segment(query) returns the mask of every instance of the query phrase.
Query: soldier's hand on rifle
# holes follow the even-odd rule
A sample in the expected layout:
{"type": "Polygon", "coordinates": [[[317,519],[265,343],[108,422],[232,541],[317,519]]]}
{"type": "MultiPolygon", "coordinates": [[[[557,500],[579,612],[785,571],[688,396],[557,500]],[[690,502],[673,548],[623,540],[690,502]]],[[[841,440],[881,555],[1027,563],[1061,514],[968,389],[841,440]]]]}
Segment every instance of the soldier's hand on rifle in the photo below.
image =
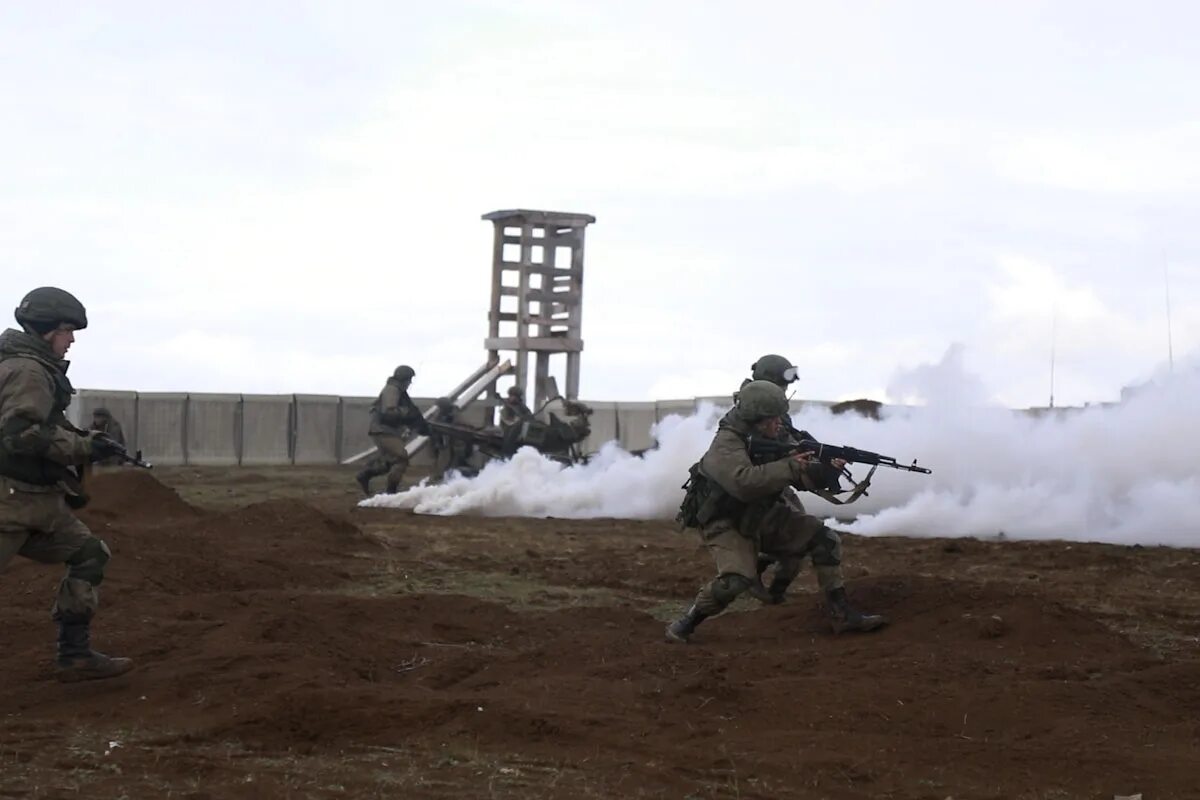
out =
{"type": "Polygon", "coordinates": [[[106,434],[102,433],[98,433],[92,436],[91,443],[91,461],[101,461],[111,457],[124,453],[124,447],[106,434]]]}
{"type": "Polygon", "coordinates": [[[797,453],[792,456],[792,459],[799,462],[803,465],[807,465],[811,463],[814,457],[814,453],[810,452],[803,452],[801,453],[797,453]]]}
{"type": "Polygon", "coordinates": [[[844,459],[839,458],[835,458],[830,461],[831,466],[839,471],[845,468],[848,462],[844,459]]]}

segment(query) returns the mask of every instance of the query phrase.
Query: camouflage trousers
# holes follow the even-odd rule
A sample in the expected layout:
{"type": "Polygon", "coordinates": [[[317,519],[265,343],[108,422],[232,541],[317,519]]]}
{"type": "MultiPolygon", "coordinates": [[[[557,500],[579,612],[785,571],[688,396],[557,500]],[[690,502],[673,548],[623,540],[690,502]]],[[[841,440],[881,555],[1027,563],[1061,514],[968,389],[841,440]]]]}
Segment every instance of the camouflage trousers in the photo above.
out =
{"type": "Polygon", "coordinates": [[[389,485],[399,485],[409,465],[409,457],[405,448],[406,441],[403,437],[384,434],[377,434],[370,437],[379,451],[368,463],[367,470],[374,475],[380,475],[386,473],[389,485]]]}
{"type": "Polygon", "coordinates": [[[41,563],[66,565],[66,573],[60,583],[52,613],[57,620],[63,616],[90,618],[97,610],[99,601],[97,587],[102,582],[106,566],[111,554],[104,542],[93,536],[87,527],[67,507],[62,490],[57,487],[32,486],[0,476],[0,572],[13,557],[19,555],[41,563]]]}
{"type": "Polygon", "coordinates": [[[829,591],[843,586],[841,562],[842,556],[840,537],[817,518],[804,513],[797,500],[772,504],[755,527],[755,535],[746,536],[730,520],[716,520],[701,531],[703,543],[715,560],[717,576],[700,590],[695,599],[696,610],[710,616],[721,612],[741,594],[760,582],[760,557],[776,563],[776,579],[792,580],[799,572],[806,558],[812,561],[821,590],[829,591]]]}

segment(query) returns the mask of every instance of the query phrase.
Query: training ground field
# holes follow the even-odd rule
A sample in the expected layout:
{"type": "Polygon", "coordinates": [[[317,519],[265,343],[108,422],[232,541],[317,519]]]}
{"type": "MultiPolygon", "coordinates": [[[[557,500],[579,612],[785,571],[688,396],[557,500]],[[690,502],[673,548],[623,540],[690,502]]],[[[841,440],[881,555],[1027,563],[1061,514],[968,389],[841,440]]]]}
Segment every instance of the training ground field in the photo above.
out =
{"type": "Polygon", "coordinates": [[[892,618],[892,626],[873,635],[834,637],[822,624],[812,573],[803,573],[788,605],[764,608],[748,601],[703,626],[689,647],[664,644],[661,629],[711,573],[708,556],[666,522],[422,517],[399,511],[357,509],[351,469],[178,468],[144,472],[125,469],[95,475],[85,520],[115,551],[93,635],[98,649],[136,659],[137,670],[113,681],[60,686],[53,678],[51,605],[59,570],[18,559],[0,578],[0,798],[757,798],[1066,800],[1140,794],[1147,800],[1200,797],[1200,551],[1058,543],[846,537],[846,560],[852,600],[892,618]]]}

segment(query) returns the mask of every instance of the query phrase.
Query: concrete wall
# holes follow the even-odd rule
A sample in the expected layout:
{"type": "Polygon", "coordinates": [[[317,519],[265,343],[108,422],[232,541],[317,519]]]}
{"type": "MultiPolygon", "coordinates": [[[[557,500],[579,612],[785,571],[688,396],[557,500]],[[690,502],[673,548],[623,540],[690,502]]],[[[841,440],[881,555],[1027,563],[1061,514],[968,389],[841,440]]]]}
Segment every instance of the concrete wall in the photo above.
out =
{"type": "Polygon", "coordinates": [[[242,395],[241,459],[244,464],[286,464],[292,461],[291,451],[293,423],[292,419],[294,395],[242,395]]]}
{"type": "Polygon", "coordinates": [[[613,402],[588,402],[589,406],[593,409],[593,413],[589,420],[591,432],[588,438],[583,442],[582,451],[587,454],[598,452],[604,444],[618,439],[618,404],[613,402]]]}
{"type": "Polygon", "coordinates": [[[656,402],[627,402],[617,404],[618,437],[622,447],[630,451],[644,450],[653,447],[655,442],[650,431],[657,420],[656,402]]]}
{"type": "Polygon", "coordinates": [[[242,415],[242,395],[216,394],[189,394],[187,398],[186,429],[185,444],[187,463],[201,465],[235,465],[241,462],[242,415]]]}
{"type": "Polygon", "coordinates": [[[337,463],[341,455],[341,397],[326,395],[294,395],[293,464],[306,464],[337,463]]]}
{"type": "Polygon", "coordinates": [[[176,464],[187,463],[185,445],[186,424],[188,395],[181,393],[138,394],[136,419],[137,449],[143,450],[143,457],[150,461],[176,464]]]}
{"type": "MultiPolygon", "coordinates": [[[[106,406],[123,426],[130,451],[141,449],[146,460],[166,464],[335,464],[372,448],[367,433],[369,407],[374,398],[325,395],[267,395],[160,393],[80,390],[67,414],[76,423],[86,428],[95,407],[106,406]]],[[[596,453],[606,442],[617,440],[628,451],[644,450],[656,445],[651,431],[656,422],[671,414],[690,415],[706,400],[720,406],[732,405],[729,397],[717,397],[626,403],[587,401],[594,411],[591,420],[592,433],[583,446],[584,453],[596,453]]],[[[477,402],[460,414],[462,423],[481,427],[490,410],[484,402],[477,402]]],[[[423,411],[433,403],[433,398],[413,398],[423,411]]],[[[431,462],[429,452],[421,452],[414,461],[419,464],[431,462]]],[[[811,401],[793,401],[794,412],[811,401]]]]}

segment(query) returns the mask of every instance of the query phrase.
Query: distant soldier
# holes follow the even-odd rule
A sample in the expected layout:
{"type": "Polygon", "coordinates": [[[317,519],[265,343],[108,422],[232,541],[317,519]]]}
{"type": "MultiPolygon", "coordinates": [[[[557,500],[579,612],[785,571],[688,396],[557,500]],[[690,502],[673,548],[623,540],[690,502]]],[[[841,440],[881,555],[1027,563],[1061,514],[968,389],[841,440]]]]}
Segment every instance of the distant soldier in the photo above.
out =
{"type": "Polygon", "coordinates": [[[782,389],[773,383],[759,380],[743,385],[735,408],[723,419],[707,452],[693,469],[693,474],[679,519],[686,527],[695,527],[716,563],[717,577],[701,589],[691,607],[665,630],[668,641],[686,642],[701,622],[721,611],[760,580],[757,561],[760,552],[796,561],[810,556],[816,566],[819,584],[823,588],[835,631],[871,631],[887,623],[883,617],[859,612],[847,602],[841,568],[841,545],[837,534],[814,517],[798,513],[782,494],[825,466],[803,454],[763,464],[753,464],[748,447],[751,435],[779,438],[789,403],[782,389]]]}
{"type": "Polygon", "coordinates": [[[421,412],[408,395],[408,390],[416,373],[411,367],[402,365],[396,368],[371,408],[369,434],[379,451],[357,475],[356,479],[364,492],[370,495],[370,479],[387,473],[387,493],[396,493],[409,463],[409,459],[405,446],[412,433],[428,434],[430,429],[421,412]]]}
{"type": "MultiPolygon", "coordinates": [[[[456,471],[465,476],[473,476],[476,471],[470,462],[475,450],[474,445],[468,441],[436,432],[430,434],[430,444],[434,454],[435,466],[438,475],[444,476],[451,471],[456,471]]],[[[435,401],[436,412],[435,421],[450,424],[457,424],[459,410],[449,398],[441,397],[435,401]]]]}
{"type": "MultiPolygon", "coordinates": [[[[104,434],[124,448],[126,443],[122,427],[118,421],[113,417],[108,409],[104,407],[98,407],[93,410],[90,430],[104,434]]],[[[115,457],[105,459],[97,463],[104,465],[112,465],[122,463],[120,459],[115,457]]]]}
{"type": "Polygon", "coordinates": [[[57,676],[62,682],[106,678],[126,673],[133,665],[129,658],[111,658],[90,648],[90,623],[98,606],[98,590],[112,553],[70,510],[85,502],[74,468],[114,455],[117,445],[104,434],[79,430],[68,422],[64,414],[74,391],[66,375],[68,363],[64,358],[78,331],[87,327],[86,310],[74,296],[59,288],[43,287],[27,293],[14,313],[21,330],[8,329],[0,337],[0,570],[17,554],[42,563],[65,563],[67,572],[60,583],[52,615],[58,626],[57,676]]]}
{"type": "Polygon", "coordinates": [[[500,425],[502,432],[506,433],[511,429],[534,418],[534,414],[524,401],[524,393],[521,387],[514,385],[507,390],[505,399],[500,407],[500,425]]]}

